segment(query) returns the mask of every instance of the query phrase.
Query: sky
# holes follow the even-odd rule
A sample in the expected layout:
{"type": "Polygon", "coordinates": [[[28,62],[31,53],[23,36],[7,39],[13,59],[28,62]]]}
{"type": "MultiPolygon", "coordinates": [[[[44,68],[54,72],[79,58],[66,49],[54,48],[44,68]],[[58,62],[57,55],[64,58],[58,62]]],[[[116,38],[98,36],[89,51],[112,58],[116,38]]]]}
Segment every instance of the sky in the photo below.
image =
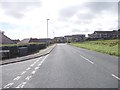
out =
{"type": "Polygon", "coordinates": [[[50,38],[68,35],[79,34],[83,34],[87,35],[99,30],[100,31],[108,31],[117,30],[118,28],[118,1],[120,0],[0,0],[0,30],[5,32],[5,35],[12,39],[19,39],[21,40],[25,38],[47,38],[47,19],[49,19],[48,24],[48,37],[50,38]]]}

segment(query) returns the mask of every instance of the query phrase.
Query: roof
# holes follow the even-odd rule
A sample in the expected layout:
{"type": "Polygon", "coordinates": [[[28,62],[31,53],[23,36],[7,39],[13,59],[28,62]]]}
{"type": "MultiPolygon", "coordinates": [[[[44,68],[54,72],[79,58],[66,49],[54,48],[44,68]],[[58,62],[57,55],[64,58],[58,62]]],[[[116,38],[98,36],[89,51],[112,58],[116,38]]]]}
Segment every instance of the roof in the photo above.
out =
{"type": "Polygon", "coordinates": [[[33,38],[25,38],[27,39],[24,39],[18,43],[20,44],[24,44],[33,42],[37,43],[35,42],[44,42],[52,40],[49,38],[39,38],[41,39],[33,38]]]}
{"type": "Polygon", "coordinates": [[[72,35],[65,35],[67,36],[63,36],[66,37],[72,37],[72,35]]]}
{"type": "Polygon", "coordinates": [[[0,44],[15,44],[15,42],[10,39],[10,38],[3,34],[5,33],[1,32],[0,33],[0,44]]]}
{"type": "Polygon", "coordinates": [[[15,40],[17,39],[11,41],[15,41],[13,42],[17,43],[21,41],[19,39],[15,40]]]}
{"type": "Polygon", "coordinates": [[[51,40],[53,39],[47,38],[41,38],[40,37],[39,42],[46,42],[51,40]]]}
{"type": "Polygon", "coordinates": [[[85,34],[77,34],[75,35],[71,35],[74,36],[85,36],[85,34]]]}
{"type": "Polygon", "coordinates": [[[38,42],[40,41],[36,38],[27,38],[22,40],[18,43],[21,44],[34,42],[38,42]]]}
{"type": "Polygon", "coordinates": [[[111,31],[94,31],[94,35],[96,33],[119,33],[115,30],[111,31]]]}

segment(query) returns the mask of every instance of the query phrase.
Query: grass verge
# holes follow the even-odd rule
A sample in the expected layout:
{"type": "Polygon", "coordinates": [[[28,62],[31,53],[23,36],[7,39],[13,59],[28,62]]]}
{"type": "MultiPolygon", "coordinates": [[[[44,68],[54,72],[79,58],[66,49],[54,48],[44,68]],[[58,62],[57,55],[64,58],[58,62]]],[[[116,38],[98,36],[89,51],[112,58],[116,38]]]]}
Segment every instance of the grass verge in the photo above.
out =
{"type": "Polygon", "coordinates": [[[115,39],[117,40],[101,40],[91,41],[87,41],[79,43],[70,43],[70,45],[77,46],[78,47],[87,49],[92,50],[103,53],[111,55],[120,56],[119,49],[119,44],[120,46],[119,40],[115,39]]]}

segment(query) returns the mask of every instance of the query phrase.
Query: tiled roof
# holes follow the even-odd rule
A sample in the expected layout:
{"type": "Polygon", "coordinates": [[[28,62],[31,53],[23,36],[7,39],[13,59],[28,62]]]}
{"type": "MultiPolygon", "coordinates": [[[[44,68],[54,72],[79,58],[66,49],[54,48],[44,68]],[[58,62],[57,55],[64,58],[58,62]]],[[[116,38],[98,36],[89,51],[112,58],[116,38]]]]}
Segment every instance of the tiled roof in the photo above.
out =
{"type": "Polygon", "coordinates": [[[15,42],[10,39],[10,38],[5,35],[3,34],[5,33],[0,32],[0,44],[15,44],[15,42]]]}
{"type": "Polygon", "coordinates": [[[117,31],[94,31],[94,33],[117,33],[117,31]]]}

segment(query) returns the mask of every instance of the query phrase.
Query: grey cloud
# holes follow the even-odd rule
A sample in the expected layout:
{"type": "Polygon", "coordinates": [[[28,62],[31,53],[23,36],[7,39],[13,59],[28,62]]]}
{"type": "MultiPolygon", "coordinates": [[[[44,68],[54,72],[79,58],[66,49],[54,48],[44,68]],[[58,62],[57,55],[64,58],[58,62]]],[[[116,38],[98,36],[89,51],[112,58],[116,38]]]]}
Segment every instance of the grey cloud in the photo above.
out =
{"type": "Polygon", "coordinates": [[[117,8],[118,3],[116,2],[91,2],[89,3],[85,3],[85,5],[83,6],[90,8],[92,12],[99,13],[104,10],[106,11],[110,10],[109,11],[115,12],[113,11],[117,12],[117,10],[118,6],[117,8]]]}
{"type": "Polygon", "coordinates": [[[62,9],[61,9],[59,13],[61,19],[62,18],[64,20],[66,20],[66,17],[68,19],[75,15],[79,17],[77,18],[80,20],[90,20],[96,18],[96,16],[101,16],[99,15],[103,12],[101,11],[110,11],[112,13],[116,13],[117,11],[117,7],[118,9],[117,4],[119,3],[115,2],[87,2],[81,5],[73,6],[66,7],[62,9]],[[90,12],[88,13],[86,13],[82,14],[78,12],[85,9],[86,8],[90,10],[90,12]]]}
{"type": "Polygon", "coordinates": [[[80,32],[80,29],[73,29],[72,32],[80,32]]]}
{"type": "Polygon", "coordinates": [[[76,21],[70,21],[73,23],[78,25],[82,24],[80,25],[85,24],[89,24],[93,21],[91,20],[89,20],[85,19],[87,20],[79,19],[76,21]]]}
{"type": "Polygon", "coordinates": [[[68,6],[70,7],[66,7],[62,9],[61,9],[59,13],[60,15],[61,16],[66,18],[71,17],[76,14],[79,9],[79,6],[68,6]]]}
{"type": "Polygon", "coordinates": [[[93,19],[95,19],[97,16],[96,14],[93,14],[92,12],[86,13],[85,14],[79,14],[77,16],[78,17],[78,21],[76,21],[76,24],[79,24],[79,21],[80,23],[89,24],[90,22],[92,22],[93,19]],[[77,23],[78,22],[78,23],[77,23]]]}
{"type": "Polygon", "coordinates": [[[74,33],[87,32],[91,31],[91,30],[87,28],[83,30],[79,29],[72,29],[71,32],[74,33]]]}
{"type": "Polygon", "coordinates": [[[29,0],[31,1],[27,0],[21,1],[22,2],[15,0],[3,0],[5,1],[1,0],[0,1],[0,5],[3,10],[4,8],[4,10],[6,14],[15,18],[20,18],[24,17],[25,12],[27,12],[27,11],[36,7],[42,6],[41,5],[41,1],[40,0],[34,1],[36,0],[29,0]]]}

